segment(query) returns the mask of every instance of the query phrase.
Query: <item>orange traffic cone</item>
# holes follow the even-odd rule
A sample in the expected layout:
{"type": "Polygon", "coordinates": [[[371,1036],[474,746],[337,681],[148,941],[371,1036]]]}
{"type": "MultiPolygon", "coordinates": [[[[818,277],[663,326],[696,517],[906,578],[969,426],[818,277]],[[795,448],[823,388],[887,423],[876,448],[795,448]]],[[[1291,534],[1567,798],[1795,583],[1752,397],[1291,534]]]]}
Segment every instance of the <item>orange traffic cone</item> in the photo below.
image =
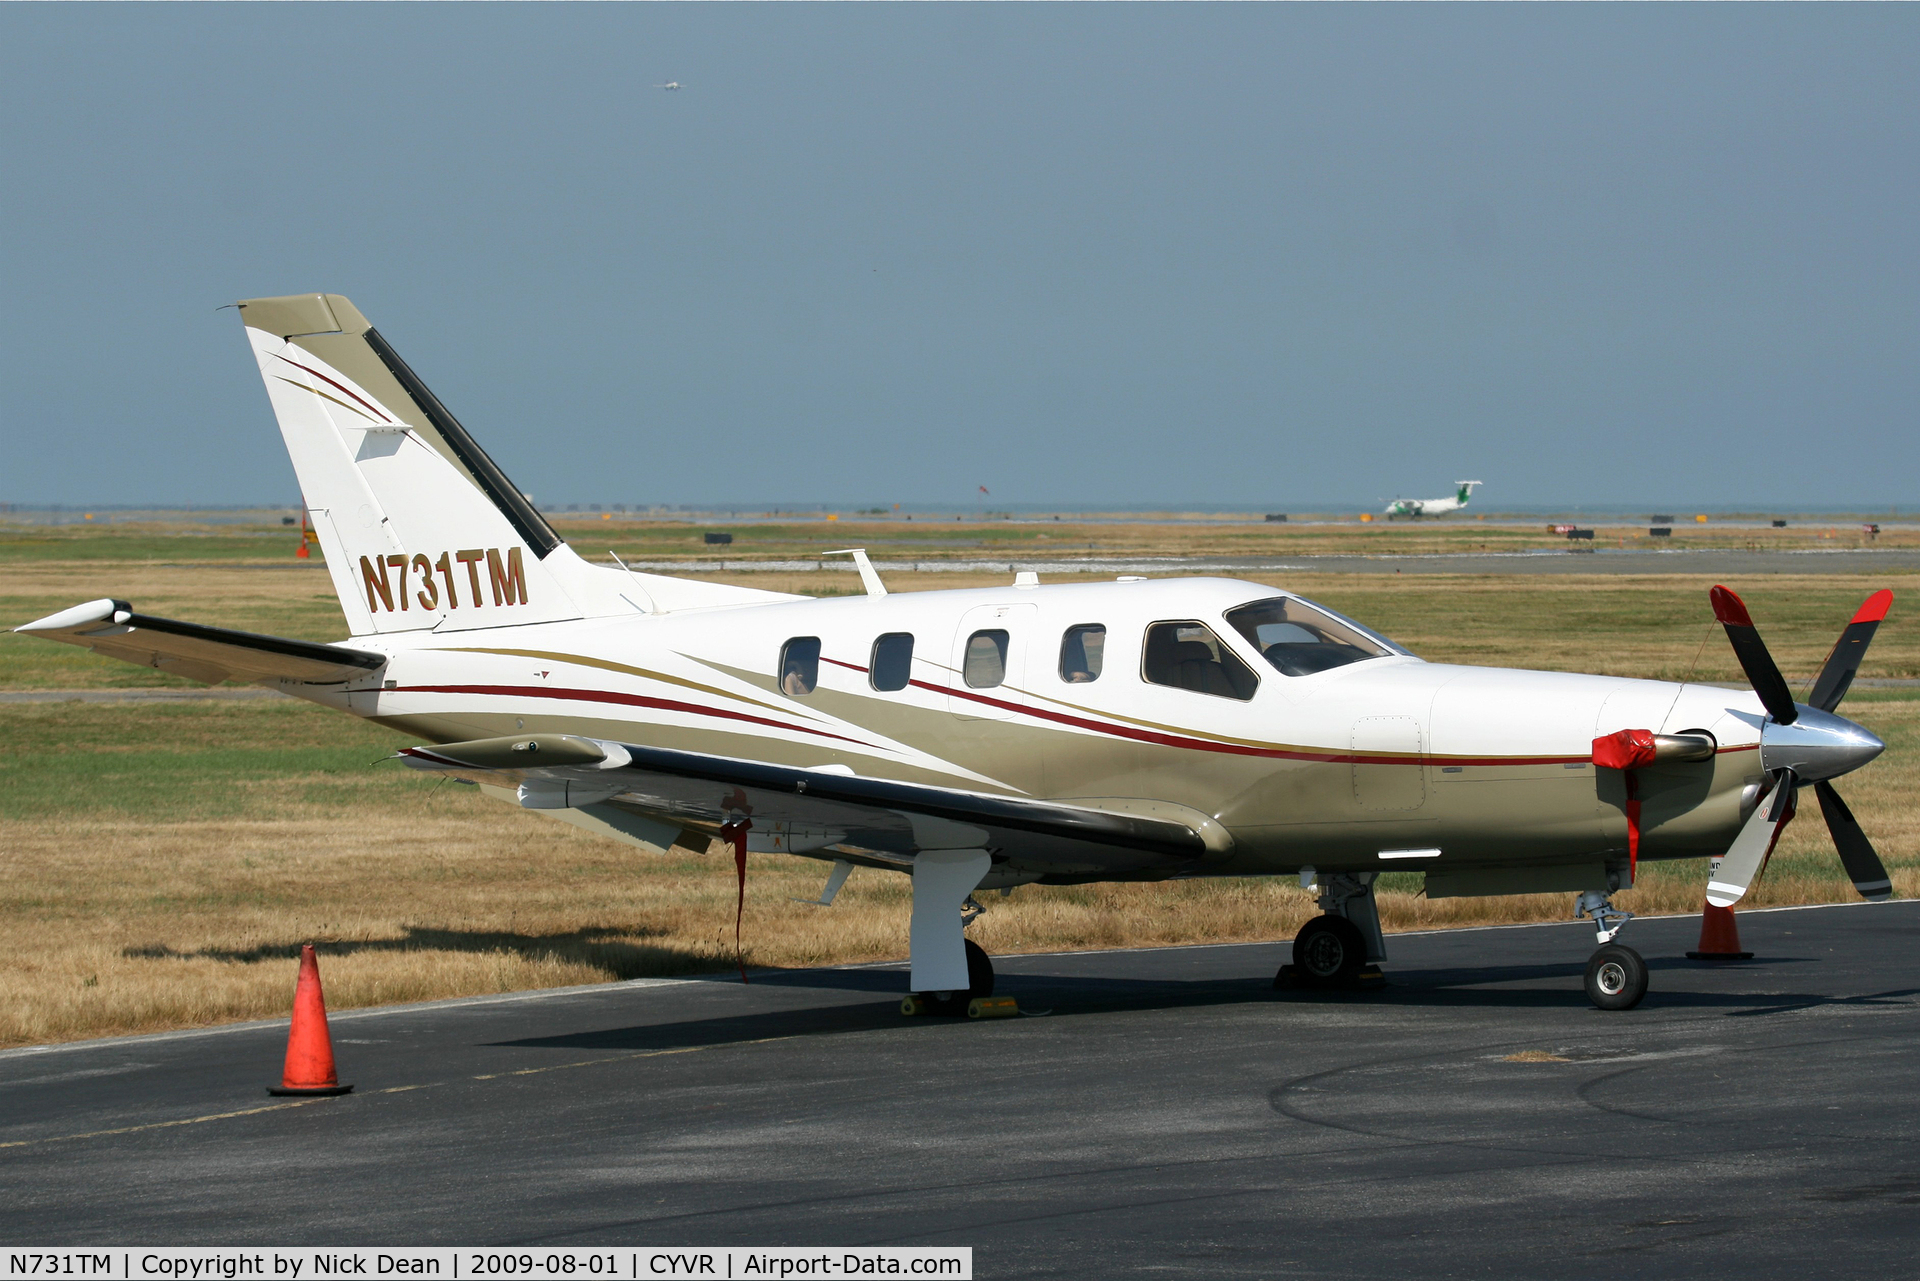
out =
{"type": "Polygon", "coordinates": [[[347,1094],[354,1087],[338,1083],[314,946],[303,945],[282,1084],[267,1091],[272,1095],[325,1096],[347,1094]]]}
{"type": "Polygon", "coordinates": [[[1752,958],[1753,952],[1741,950],[1739,938],[1733,910],[1706,903],[1703,907],[1701,935],[1698,950],[1687,952],[1687,958],[1697,960],[1743,960],[1752,958]]]}

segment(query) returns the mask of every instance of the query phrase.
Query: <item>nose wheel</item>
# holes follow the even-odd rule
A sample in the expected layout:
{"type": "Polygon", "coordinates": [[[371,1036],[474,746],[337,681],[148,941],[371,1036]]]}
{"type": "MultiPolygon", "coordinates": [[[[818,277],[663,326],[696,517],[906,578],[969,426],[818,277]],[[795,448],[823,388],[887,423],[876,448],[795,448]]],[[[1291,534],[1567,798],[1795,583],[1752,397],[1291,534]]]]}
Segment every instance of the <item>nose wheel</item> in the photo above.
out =
{"type": "Polygon", "coordinates": [[[1610,943],[1599,948],[1591,958],[1585,972],[1585,990],[1594,1005],[1603,1010],[1625,1010],[1635,1008],[1645,996],[1648,986],[1648,971],[1644,959],[1634,950],[1623,945],[1610,943]]]}
{"type": "Polygon", "coordinates": [[[1584,984],[1587,995],[1596,1007],[1605,1010],[1628,1010],[1638,1005],[1647,993],[1648,971],[1644,959],[1633,949],[1612,941],[1633,914],[1611,906],[1610,891],[1593,890],[1582,893],[1575,902],[1575,916],[1592,918],[1596,928],[1596,940],[1600,945],[1591,958],[1585,972],[1584,984]]]}

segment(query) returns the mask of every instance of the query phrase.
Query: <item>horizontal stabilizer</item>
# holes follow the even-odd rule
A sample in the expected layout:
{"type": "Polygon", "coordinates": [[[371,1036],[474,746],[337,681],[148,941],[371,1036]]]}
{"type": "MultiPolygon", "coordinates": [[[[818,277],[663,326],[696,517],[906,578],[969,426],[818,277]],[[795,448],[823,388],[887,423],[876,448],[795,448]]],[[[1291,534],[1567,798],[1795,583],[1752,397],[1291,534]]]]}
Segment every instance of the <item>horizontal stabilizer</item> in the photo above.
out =
{"type": "Polygon", "coordinates": [[[210,684],[233,680],[252,683],[286,681],[314,684],[340,684],[377,670],[387,662],[385,655],[341,646],[257,634],[154,617],[134,612],[127,602],[102,598],[15,628],[17,633],[83,646],[101,654],[210,684]]]}

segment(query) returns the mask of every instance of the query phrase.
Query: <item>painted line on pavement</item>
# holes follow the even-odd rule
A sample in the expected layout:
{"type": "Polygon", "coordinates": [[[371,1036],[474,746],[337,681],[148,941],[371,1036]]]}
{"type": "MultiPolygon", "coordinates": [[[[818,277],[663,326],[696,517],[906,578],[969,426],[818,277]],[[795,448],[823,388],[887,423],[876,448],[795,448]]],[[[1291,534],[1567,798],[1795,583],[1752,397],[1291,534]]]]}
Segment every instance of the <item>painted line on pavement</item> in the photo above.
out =
{"type": "MultiPolygon", "coordinates": [[[[316,1098],[309,1098],[178,1119],[69,1134],[0,1142],[0,1149],[12,1149],[128,1135],[246,1117],[348,1099],[351,1094],[316,1098]]],[[[537,1075],[568,1069],[699,1052],[711,1049],[765,1044],[798,1038],[792,1035],[698,1046],[690,1046],[638,1052],[502,1072],[475,1075],[460,1079],[472,1081],[492,1081],[537,1075]]],[[[368,1091],[364,1096],[406,1093],[448,1085],[447,1080],[389,1087],[368,1091]]]]}

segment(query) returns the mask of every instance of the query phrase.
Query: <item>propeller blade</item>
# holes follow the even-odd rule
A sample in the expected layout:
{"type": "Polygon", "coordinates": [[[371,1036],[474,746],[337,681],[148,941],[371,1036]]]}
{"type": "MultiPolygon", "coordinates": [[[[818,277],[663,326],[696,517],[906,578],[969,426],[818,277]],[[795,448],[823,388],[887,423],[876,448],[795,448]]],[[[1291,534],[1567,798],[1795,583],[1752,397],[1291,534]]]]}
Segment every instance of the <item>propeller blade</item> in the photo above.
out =
{"type": "Polygon", "coordinates": [[[1790,689],[1766,647],[1740,598],[1725,586],[1714,586],[1709,593],[1717,621],[1723,625],[1740,665],[1771,719],[1782,725],[1792,724],[1798,715],[1790,689]]]}
{"type": "Polygon", "coordinates": [[[1706,896],[1708,902],[1717,907],[1731,907],[1745,895],[1773,849],[1781,830],[1792,816],[1793,775],[1783,770],[1775,780],[1774,789],[1744,824],[1708,882],[1706,896]]]}
{"type": "Polygon", "coordinates": [[[1891,896],[1891,884],[1889,875],[1869,840],[1844,801],[1830,783],[1822,781],[1813,784],[1828,828],[1847,874],[1862,897],[1872,901],[1883,901],[1891,896]]]}
{"type": "Polygon", "coordinates": [[[1808,705],[1831,713],[1848,691],[1880,622],[1887,616],[1893,599],[1892,591],[1883,589],[1868,597],[1845,629],[1827,658],[1807,700],[1808,705]]]}

